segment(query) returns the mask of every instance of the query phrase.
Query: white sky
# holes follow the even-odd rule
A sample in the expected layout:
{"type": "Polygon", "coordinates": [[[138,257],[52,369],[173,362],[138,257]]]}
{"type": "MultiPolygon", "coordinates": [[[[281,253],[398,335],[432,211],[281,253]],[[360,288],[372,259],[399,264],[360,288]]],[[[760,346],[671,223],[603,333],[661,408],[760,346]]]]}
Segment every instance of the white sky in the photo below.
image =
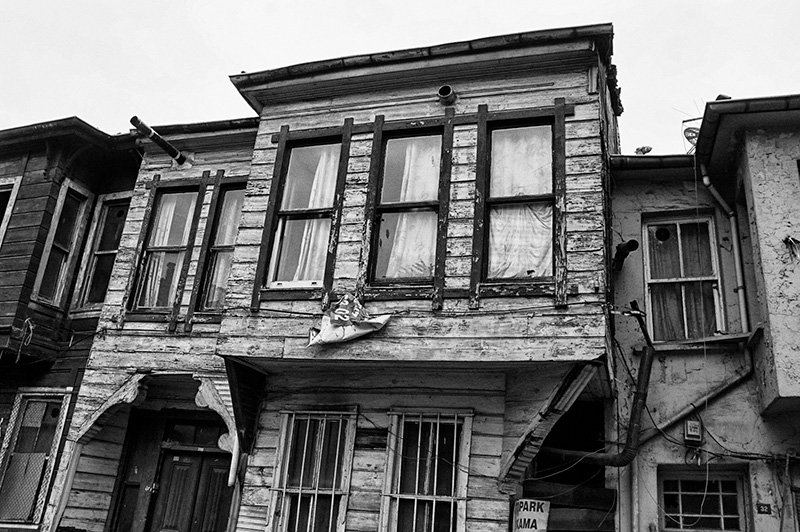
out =
{"type": "Polygon", "coordinates": [[[693,0],[633,1],[565,0],[544,2],[540,0],[328,0],[244,0],[240,1],[138,0],[3,0],[0,4],[0,130],[74,115],[110,134],[130,130],[129,118],[135,114],[151,125],[199,122],[255,116],[227,78],[231,74],[260,71],[308,61],[432,45],[516,32],[611,22],[615,29],[613,61],[617,66],[625,111],[619,120],[623,153],[632,154],[637,146],[652,145],[654,154],[685,153],[689,146],[682,138],[682,120],[701,116],[704,104],[722,93],[738,98],[800,93],[800,0],[693,0]]]}

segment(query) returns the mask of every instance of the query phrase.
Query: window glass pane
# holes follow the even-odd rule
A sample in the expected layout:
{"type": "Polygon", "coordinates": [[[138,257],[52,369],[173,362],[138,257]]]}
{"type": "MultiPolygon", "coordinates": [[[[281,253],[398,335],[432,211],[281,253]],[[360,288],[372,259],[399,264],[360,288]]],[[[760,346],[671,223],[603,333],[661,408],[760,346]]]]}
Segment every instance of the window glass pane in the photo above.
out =
{"type": "Polygon", "coordinates": [[[319,421],[315,419],[297,419],[294,423],[291,454],[289,462],[287,477],[287,485],[291,487],[313,487],[315,457],[314,453],[317,434],[319,427],[319,421]]]}
{"type": "Polygon", "coordinates": [[[552,194],[552,134],[550,125],[535,126],[496,130],[491,133],[491,166],[490,197],[508,197],[524,195],[552,194]]]}
{"type": "Polygon", "coordinates": [[[438,197],[441,149],[441,136],[431,136],[389,139],[386,144],[386,148],[381,197],[381,203],[436,201],[438,197]]]}
{"type": "Polygon", "coordinates": [[[103,222],[101,227],[97,245],[97,251],[117,251],[127,215],[129,204],[129,200],[122,202],[109,203],[104,208],[104,214],[101,218],[103,222]]]}
{"type": "Polygon", "coordinates": [[[116,255],[115,253],[95,256],[93,267],[93,271],[90,278],[90,283],[86,297],[86,303],[103,303],[108,286],[116,255]]]}
{"type": "Polygon", "coordinates": [[[55,297],[56,291],[62,276],[67,257],[67,252],[53,246],[49,254],[39,290],[39,295],[46,299],[51,300],[55,297]]]}
{"type": "Polygon", "coordinates": [[[230,246],[234,245],[238,230],[245,189],[227,190],[223,198],[222,206],[220,210],[219,219],[216,223],[214,243],[215,246],[230,246]]]}
{"type": "Polygon", "coordinates": [[[660,224],[648,226],[648,239],[650,266],[650,277],[654,279],[681,278],[680,259],[678,244],[677,224],[660,224]]]}
{"type": "Polygon", "coordinates": [[[65,198],[58,224],[54,237],[53,244],[68,251],[71,246],[74,230],[76,226],[80,209],[83,200],[72,193],[68,192],[65,198]]]}
{"type": "Polygon", "coordinates": [[[198,192],[192,192],[170,193],[162,194],[159,198],[158,204],[152,226],[149,242],[149,247],[186,246],[191,225],[191,221],[198,192]]]}
{"type": "Polygon", "coordinates": [[[163,307],[168,307],[172,305],[172,301],[176,290],[184,252],[156,252],[148,252],[145,259],[143,280],[137,305],[144,308],[163,307]]]}
{"type": "Polygon", "coordinates": [[[230,271],[233,255],[233,251],[213,251],[210,263],[210,269],[208,273],[208,282],[204,292],[205,301],[203,307],[208,309],[219,308],[223,308],[226,291],[227,281],[230,271]]]}
{"type": "Polygon", "coordinates": [[[337,144],[292,148],[290,156],[290,160],[281,205],[282,210],[318,208],[328,208],[332,206],[335,189],[341,145],[337,144]]]}
{"type": "Polygon", "coordinates": [[[0,192],[0,223],[2,223],[8,208],[11,194],[11,189],[2,189],[0,192]]]}
{"type": "Polygon", "coordinates": [[[709,229],[707,222],[692,222],[681,224],[680,228],[683,257],[684,276],[689,277],[714,275],[711,255],[709,229]]]}
{"type": "Polygon", "coordinates": [[[686,301],[687,323],[689,329],[688,334],[688,338],[697,338],[713,335],[717,329],[716,321],[715,296],[713,289],[715,282],[709,281],[703,282],[692,282],[684,284],[684,288],[686,301]]]}
{"type": "Polygon", "coordinates": [[[330,218],[311,218],[309,219],[281,219],[279,238],[275,241],[278,247],[278,264],[273,281],[322,281],[327,254],[327,247],[330,231],[330,218]]]}
{"type": "Polygon", "coordinates": [[[432,278],[434,271],[434,261],[436,245],[438,214],[433,211],[411,211],[398,213],[382,213],[378,226],[378,235],[375,268],[375,280],[383,280],[401,278],[432,278]]]}
{"type": "Polygon", "coordinates": [[[650,290],[652,307],[653,339],[658,341],[665,340],[685,339],[684,332],[683,309],[680,283],[660,283],[651,285],[650,290]]]}
{"type": "Polygon", "coordinates": [[[521,204],[491,207],[490,212],[489,245],[487,278],[528,278],[552,275],[553,206],[549,204],[521,204]]]}
{"type": "Polygon", "coordinates": [[[323,423],[324,429],[324,434],[321,451],[319,477],[318,485],[322,488],[333,488],[339,486],[341,478],[342,464],[342,460],[345,446],[341,445],[344,426],[342,422],[338,420],[328,420],[323,423]]]}

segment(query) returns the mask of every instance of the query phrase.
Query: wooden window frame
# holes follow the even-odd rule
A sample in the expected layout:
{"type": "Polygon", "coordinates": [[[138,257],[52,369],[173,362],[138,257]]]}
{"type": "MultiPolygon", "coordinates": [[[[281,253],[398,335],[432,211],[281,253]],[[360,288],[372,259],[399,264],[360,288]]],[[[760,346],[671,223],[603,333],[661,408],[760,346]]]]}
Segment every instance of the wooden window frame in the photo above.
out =
{"type": "Polygon", "coordinates": [[[748,477],[744,469],[729,467],[721,468],[713,467],[708,470],[690,470],[680,467],[660,467],[658,469],[658,486],[659,524],[660,530],[675,532],[683,530],[692,530],[702,532],[720,532],[724,529],[710,528],[677,528],[673,526],[668,526],[666,515],[664,482],[670,480],[681,482],[686,481],[735,481],[737,485],[737,495],[738,517],[740,521],[740,529],[736,532],[747,532],[752,529],[751,517],[749,510],[749,495],[746,481],[748,477]]]}
{"type": "Polygon", "coordinates": [[[4,215],[0,221],[0,246],[1,248],[5,237],[6,231],[8,227],[16,199],[23,177],[20,176],[16,177],[10,177],[0,178],[0,191],[4,192],[9,191],[9,197],[4,215]]]}
{"type": "Polygon", "coordinates": [[[391,299],[424,298],[431,299],[434,311],[442,308],[444,295],[446,246],[449,212],[454,122],[454,108],[446,108],[444,117],[413,121],[385,122],[383,114],[375,118],[367,195],[365,205],[365,227],[363,244],[368,253],[363,254],[356,290],[367,299],[391,299]],[[375,281],[374,272],[377,255],[377,231],[381,212],[401,212],[400,207],[407,209],[413,207],[423,207],[438,214],[433,277],[429,279],[398,279],[387,281],[375,281]],[[387,143],[390,139],[422,136],[440,135],[441,145],[438,191],[437,200],[403,205],[382,206],[379,198],[382,186],[387,143]]]}
{"type": "MultiPolygon", "coordinates": [[[[294,410],[280,411],[280,428],[278,446],[275,456],[274,481],[270,499],[270,514],[265,532],[283,532],[287,529],[283,520],[286,514],[283,510],[288,503],[288,495],[304,492],[302,486],[297,492],[286,486],[286,474],[289,466],[294,422],[296,418],[321,420],[336,419],[346,422],[345,432],[342,444],[344,445],[341,484],[338,488],[330,488],[330,494],[340,497],[337,523],[333,530],[344,532],[347,512],[354,452],[356,427],[358,414],[356,408],[341,410],[294,410]]],[[[318,486],[313,493],[318,494],[320,490],[318,486]]]]}
{"type": "MultiPolygon", "coordinates": [[[[125,191],[98,195],[91,219],[91,224],[84,248],[77,277],[79,281],[76,285],[72,298],[72,302],[70,307],[72,312],[91,311],[98,311],[104,303],[86,303],[85,300],[91,280],[97,251],[98,240],[102,230],[100,226],[102,216],[107,205],[127,199],[130,208],[131,191],[125,191]]],[[[120,250],[118,245],[115,255],[120,250]]]]}
{"type": "Polygon", "coordinates": [[[75,269],[85,233],[88,220],[87,213],[91,207],[95,197],[87,188],[66,177],[61,186],[45,244],[44,251],[40,260],[37,276],[34,285],[32,299],[38,303],[54,308],[63,309],[69,296],[75,273],[75,269]],[[66,198],[70,191],[82,199],[73,231],[73,238],[66,256],[63,268],[64,278],[60,280],[52,299],[47,298],[40,294],[41,287],[54,242],[56,232],[60,224],[62,211],[66,198]]]}
{"type": "Polygon", "coordinates": [[[328,303],[333,284],[333,272],[340,227],[353,124],[353,118],[347,118],[343,126],[307,131],[290,131],[289,125],[283,125],[273,141],[277,142],[276,154],[257,267],[251,306],[251,310],[258,311],[261,301],[302,299],[322,299],[324,308],[328,303]],[[331,207],[323,210],[331,216],[330,233],[322,282],[319,287],[288,287],[284,288],[268,287],[267,277],[274,264],[273,250],[278,223],[283,190],[288,171],[290,154],[293,148],[328,144],[340,143],[340,152],[333,203],[331,207]]]}
{"type": "MultiPolygon", "coordinates": [[[[197,269],[195,273],[195,281],[190,299],[189,307],[184,328],[184,332],[191,332],[194,321],[219,321],[223,308],[214,309],[204,308],[202,304],[206,293],[210,262],[213,257],[213,242],[217,232],[217,224],[221,215],[222,199],[227,192],[237,190],[246,190],[247,178],[242,177],[223,179],[224,171],[219,171],[215,176],[211,201],[209,208],[209,215],[206,221],[197,269]]],[[[232,252],[236,245],[227,246],[232,252]]]]}
{"type": "Polygon", "coordinates": [[[149,186],[149,193],[136,250],[135,272],[129,279],[129,284],[126,291],[128,295],[127,308],[127,319],[131,321],[149,321],[168,322],[168,332],[174,332],[177,328],[177,321],[183,298],[193,251],[207,187],[210,180],[210,171],[204,171],[200,178],[179,179],[163,182],[159,174],[155,175],[149,186]],[[143,268],[146,255],[146,244],[152,230],[156,202],[161,194],[179,192],[182,191],[193,191],[197,194],[188,237],[184,247],[185,259],[182,264],[174,297],[171,307],[138,307],[136,301],[144,273],[143,268]]]}
{"type": "MultiPolygon", "coordinates": [[[[714,307],[717,329],[724,330],[727,322],[724,310],[724,300],[717,242],[716,228],[713,214],[708,212],[680,213],[651,216],[647,215],[643,217],[642,224],[643,260],[643,268],[646,304],[647,322],[650,331],[655,331],[651,287],[655,284],[682,284],[686,282],[711,281],[717,283],[714,292],[714,307]],[[681,225],[694,222],[708,223],[709,235],[709,249],[713,270],[713,275],[696,277],[685,277],[651,280],[651,261],[649,245],[649,227],[654,225],[669,224],[681,225]]],[[[683,305],[683,329],[685,338],[666,340],[653,340],[657,343],[669,343],[680,342],[695,339],[688,337],[688,319],[685,306],[686,298],[682,295],[681,301],[683,305]]],[[[679,253],[682,253],[680,239],[678,243],[679,253]]],[[[680,258],[681,269],[683,267],[682,254],[680,258]]]]}
{"type": "Polygon", "coordinates": [[[19,430],[18,423],[23,404],[31,400],[61,400],[61,409],[58,422],[53,437],[53,441],[38,492],[32,521],[8,521],[0,522],[3,525],[13,524],[19,526],[39,524],[43,515],[51,483],[55,473],[57,463],[58,452],[65,429],[70,396],[71,388],[20,388],[15,398],[3,440],[0,446],[0,487],[6,472],[6,468],[12,443],[16,442],[19,430]]]}
{"type": "Polygon", "coordinates": [[[456,528],[451,532],[462,532],[466,531],[467,502],[467,488],[468,484],[473,418],[474,414],[471,410],[465,411],[427,409],[421,411],[417,409],[398,409],[389,412],[390,422],[386,464],[381,502],[380,518],[381,530],[389,532],[397,532],[396,512],[392,509],[394,504],[398,504],[400,500],[446,500],[456,505],[456,528]],[[459,460],[453,469],[454,482],[453,493],[449,496],[433,495],[429,496],[406,493],[399,493],[399,474],[400,462],[397,458],[402,452],[402,440],[405,421],[434,422],[438,427],[443,423],[461,425],[461,439],[458,443],[459,460]]]}
{"type": "Polygon", "coordinates": [[[480,298],[487,297],[532,296],[546,295],[554,297],[556,307],[566,306],[567,300],[566,226],[564,218],[566,201],[566,151],[565,116],[574,113],[574,106],[566,104],[564,98],[556,98],[553,107],[509,112],[489,112],[487,105],[480,105],[478,109],[475,210],[473,232],[473,258],[470,280],[469,309],[480,308],[480,298]],[[552,155],[553,193],[542,196],[525,196],[518,199],[527,202],[553,202],[553,275],[529,279],[487,279],[489,207],[493,202],[489,197],[491,144],[490,137],[494,130],[544,124],[552,124],[552,155]]]}

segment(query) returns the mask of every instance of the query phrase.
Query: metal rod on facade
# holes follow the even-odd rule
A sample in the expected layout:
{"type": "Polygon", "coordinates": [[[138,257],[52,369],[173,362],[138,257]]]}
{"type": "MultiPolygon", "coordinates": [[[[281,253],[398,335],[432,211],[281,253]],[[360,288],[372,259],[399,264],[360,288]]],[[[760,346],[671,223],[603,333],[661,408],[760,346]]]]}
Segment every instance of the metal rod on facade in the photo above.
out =
{"type": "Polygon", "coordinates": [[[187,157],[155,131],[136,116],[133,116],[130,120],[130,122],[140,133],[148,138],[161,148],[165,152],[179,165],[185,164],[187,157]]]}

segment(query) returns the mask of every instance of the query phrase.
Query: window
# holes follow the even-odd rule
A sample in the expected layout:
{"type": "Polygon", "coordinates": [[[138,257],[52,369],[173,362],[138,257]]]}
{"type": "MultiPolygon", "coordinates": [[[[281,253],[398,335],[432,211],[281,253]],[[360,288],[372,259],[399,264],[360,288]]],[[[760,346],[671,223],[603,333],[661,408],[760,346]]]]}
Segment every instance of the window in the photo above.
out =
{"type": "Polygon", "coordinates": [[[198,192],[194,190],[166,191],[157,194],[149,232],[143,252],[141,272],[136,293],[136,308],[172,308],[176,295],[184,261],[188,260],[188,253],[191,248],[190,232],[194,225],[193,221],[198,192]]]}
{"type": "Polygon", "coordinates": [[[710,217],[696,218],[676,218],[650,221],[644,225],[644,236],[646,243],[645,270],[648,292],[649,318],[654,340],[663,341],[705,337],[713,335],[722,321],[719,291],[719,278],[713,225],[710,217]]]}
{"type": "Polygon", "coordinates": [[[66,181],[60,193],[53,219],[58,221],[51,226],[42,261],[44,267],[40,268],[36,283],[35,292],[40,300],[59,306],[63,304],[64,295],[71,284],[71,279],[77,257],[77,251],[86,221],[85,214],[91,195],[86,191],[73,182],[66,181]]]}
{"type": "Polygon", "coordinates": [[[574,113],[574,107],[560,98],[555,100],[554,107],[492,112],[484,105],[479,106],[476,172],[476,194],[473,236],[473,257],[470,286],[470,308],[478,308],[480,297],[501,297],[527,295],[552,295],[557,306],[567,305],[566,224],[563,217],[566,200],[566,115],[574,113]]]}
{"type": "Polygon", "coordinates": [[[431,283],[434,277],[439,205],[439,187],[442,145],[441,134],[399,138],[390,138],[385,142],[380,190],[377,200],[371,278],[374,283],[405,281],[431,283]]]}
{"type": "Polygon", "coordinates": [[[211,310],[223,308],[227,282],[230,271],[234,248],[245,192],[244,188],[229,188],[221,190],[221,198],[218,202],[219,207],[215,217],[213,236],[208,249],[207,264],[200,308],[204,310],[211,310]]]}
{"type": "Polygon", "coordinates": [[[6,230],[12,213],[13,206],[22,178],[8,177],[0,178],[0,247],[4,239],[6,230]]]}
{"type": "Polygon", "coordinates": [[[275,511],[268,530],[286,532],[324,532],[343,531],[349,486],[355,427],[355,414],[351,412],[323,413],[289,412],[282,415],[281,443],[276,468],[277,479],[272,506],[275,511]]]}
{"type": "Polygon", "coordinates": [[[389,459],[382,512],[383,530],[395,532],[452,532],[465,530],[466,502],[466,490],[469,462],[469,446],[472,415],[452,413],[427,414],[415,413],[393,413],[389,444],[389,459]]]}
{"type": "Polygon", "coordinates": [[[68,397],[63,394],[42,395],[20,394],[16,399],[7,431],[0,452],[0,522],[37,523],[41,517],[49,483],[55,467],[55,459],[64,423],[68,397]]]}
{"type": "Polygon", "coordinates": [[[321,287],[324,277],[331,226],[331,219],[338,172],[341,142],[310,146],[298,146],[290,150],[288,167],[282,188],[274,239],[268,285],[273,288],[284,287],[321,287]]]}
{"type": "Polygon", "coordinates": [[[93,225],[89,240],[91,246],[84,261],[80,277],[84,280],[76,302],[75,308],[89,308],[101,306],[105,297],[126,219],[130,202],[129,194],[111,194],[100,197],[95,212],[93,225]]]}
{"type": "Polygon", "coordinates": [[[486,279],[526,279],[553,276],[553,216],[552,129],[550,125],[493,129],[490,135],[490,165],[489,194],[487,199],[489,228],[486,279]]]}
{"type": "Polygon", "coordinates": [[[694,472],[660,472],[659,478],[661,517],[662,527],[667,530],[692,530],[715,531],[721,530],[740,531],[747,531],[742,475],[732,472],[728,473],[701,471],[694,472]]]}

